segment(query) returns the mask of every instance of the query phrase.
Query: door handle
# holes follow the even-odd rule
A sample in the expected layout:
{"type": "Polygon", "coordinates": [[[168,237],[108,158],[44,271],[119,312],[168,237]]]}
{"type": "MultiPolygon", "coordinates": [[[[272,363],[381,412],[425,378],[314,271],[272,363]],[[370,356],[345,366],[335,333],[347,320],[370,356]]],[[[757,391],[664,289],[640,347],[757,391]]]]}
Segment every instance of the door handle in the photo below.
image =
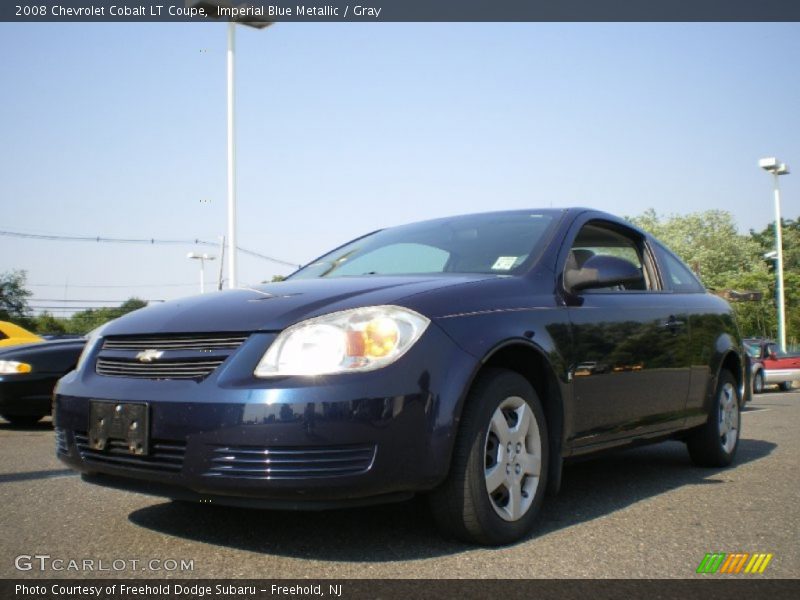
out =
{"type": "Polygon", "coordinates": [[[669,330],[673,332],[679,328],[683,327],[685,324],[685,322],[677,319],[675,316],[670,316],[666,321],[662,323],[662,327],[669,330]]]}

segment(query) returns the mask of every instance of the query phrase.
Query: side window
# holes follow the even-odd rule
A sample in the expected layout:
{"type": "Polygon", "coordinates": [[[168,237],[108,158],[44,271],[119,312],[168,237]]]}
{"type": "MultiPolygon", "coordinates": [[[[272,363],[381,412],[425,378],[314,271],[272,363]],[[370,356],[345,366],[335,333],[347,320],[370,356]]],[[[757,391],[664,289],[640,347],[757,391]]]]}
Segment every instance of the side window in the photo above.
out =
{"type": "Polygon", "coordinates": [[[659,246],[659,256],[663,272],[663,278],[665,282],[673,291],[683,293],[703,292],[704,288],[691,270],[669,251],[662,246],[659,246]]]}
{"type": "Polygon", "coordinates": [[[0,340],[3,340],[8,338],[8,336],[4,333],[1,330],[0,333],[0,340]]]}
{"type": "Polygon", "coordinates": [[[642,237],[635,232],[615,224],[598,221],[591,221],[582,227],[571,247],[564,270],[581,268],[590,258],[597,256],[610,256],[628,261],[638,269],[642,275],[640,280],[624,287],[616,286],[612,288],[604,288],[591,291],[608,292],[643,291],[656,289],[649,262],[644,253],[644,245],[642,237]]]}

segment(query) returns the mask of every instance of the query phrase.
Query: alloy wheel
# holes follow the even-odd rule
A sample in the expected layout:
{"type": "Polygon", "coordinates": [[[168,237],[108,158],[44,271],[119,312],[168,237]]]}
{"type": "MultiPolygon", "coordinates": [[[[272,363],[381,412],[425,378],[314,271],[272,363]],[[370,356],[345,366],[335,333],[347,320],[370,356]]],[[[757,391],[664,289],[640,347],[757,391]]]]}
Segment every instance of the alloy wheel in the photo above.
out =
{"type": "Polygon", "coordinates": [[[516,521],[526,514],[533,502],[539,484],[541,468],[542,448],[538,422],[529,404],[521,397],[513,396],[505,399],[493,413],[485,440],[485,465],[484,478],[491,505],[497,514],[506,521],[516,521]]]}
{"type": "Polygon", "coordinates": [[[720,442],[724,451],[729,454],[733,451],[738,437],[739,425],[739,408],[737,395],[733,385],[727,381],[722,387],[720,391],[719,402],[719,412],[718,419],[720,438],[720,442]]]}
{"type": "Polygon", "coordinates": [[[755,375],[754,390],[755,393],[759,394],[763,392],[764,383],[763,378],[763,374],[760,372],[755,375]]]}

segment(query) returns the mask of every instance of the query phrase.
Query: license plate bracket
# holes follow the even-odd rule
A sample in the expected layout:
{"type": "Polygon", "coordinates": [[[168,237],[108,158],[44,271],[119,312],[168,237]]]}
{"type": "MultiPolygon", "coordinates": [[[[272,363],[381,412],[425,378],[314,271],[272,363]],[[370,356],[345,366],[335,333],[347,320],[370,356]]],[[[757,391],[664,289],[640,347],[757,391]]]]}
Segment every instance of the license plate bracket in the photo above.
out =
{"type": "Polygon", "coordinates": [[[102,401],[93,399],[90,403],[88,435],[90,448],[99,451],[109,450],[112,441],[119,441],[124,442],[126,453],[133,455],[146,455],[149,451],[149,412],[147,403],[102,401]]]}

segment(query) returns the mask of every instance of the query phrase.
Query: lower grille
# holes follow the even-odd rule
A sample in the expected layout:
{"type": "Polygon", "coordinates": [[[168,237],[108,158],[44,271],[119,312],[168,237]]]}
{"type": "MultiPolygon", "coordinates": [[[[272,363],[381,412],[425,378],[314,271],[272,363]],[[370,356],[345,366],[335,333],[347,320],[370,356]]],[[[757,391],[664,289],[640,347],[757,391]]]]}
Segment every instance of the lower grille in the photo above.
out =
{"type": "Polygon", "coordinates": [[[361,446],[310,447],[305,448],[289,447],[276,448],[245,446],[229,446],[212,448],[211,464],[204,476],[249,479],[288,479],[344,476],[361,474],[369,470],[373,463],[376,451],[375,445],[361,446]]]}
{"type": "Polygon", "coordinates": [[[68,454],[68,445],[66,435],[66,431],[62,428],[55,428],[55,439],[56,455],[60,456],[68,454]]]}
{"type": "Polygon", "coordinates": [[[95,450],[90,447],[86,432],[75,432],[74,437],[76,445],[83,461],[90,465],[92,464],[103,465],[154,472],[176,473],[182,471],[186,448],[186,444],[182,442],[159,440],[151,440],[150,445],[151,450],[149,455],[143,456],[136,456],[128,454],[127,443],[121,440],[109,440],[107,449],[102,451],[95,450]]]}

